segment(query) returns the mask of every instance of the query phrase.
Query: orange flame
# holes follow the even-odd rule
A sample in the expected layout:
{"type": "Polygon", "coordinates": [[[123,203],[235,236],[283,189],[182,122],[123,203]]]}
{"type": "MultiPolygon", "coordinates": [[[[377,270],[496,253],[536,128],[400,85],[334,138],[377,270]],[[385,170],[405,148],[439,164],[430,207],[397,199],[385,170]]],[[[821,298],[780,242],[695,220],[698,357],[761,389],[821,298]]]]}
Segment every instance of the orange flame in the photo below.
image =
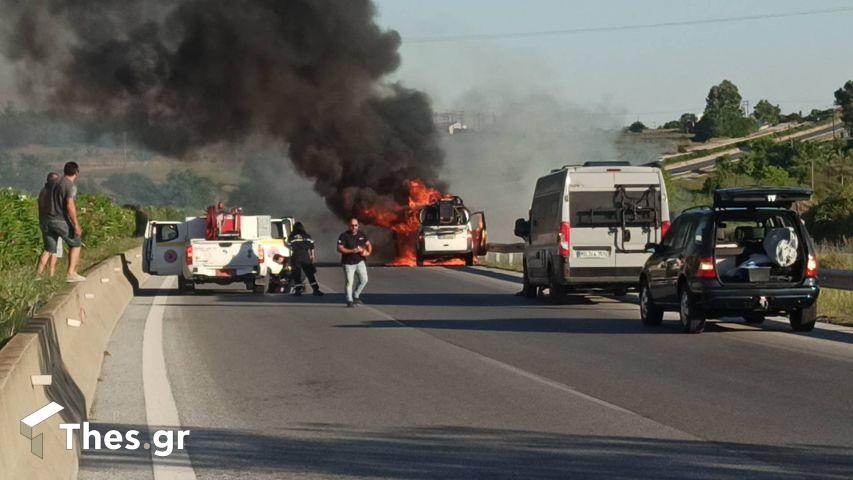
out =
{"type": "Polygon", "coordinates": [[[442,196],[438,190],[428,187],[420,180],[406,180],[409,193],[408,205],[395,207],[372,206],[365,208],[358,216],[365,222],[389,229],[393,232],[396,244],[396,258],[388,265],[395,266],[416,266],[416,260],[417,236],[420,224],[418,216],[420,209],[439,200],[442,196]]]}
{"type": "MultiPolygon", "coordinates": [[[[405,181],[410,194],[406,206],[396,205],[376,205],[364,208],[357,216],[364,222],[389,229],[393,232],[396,244],[396,254],[395,259],[386,265],[393,266],[417,266],[417,237],[420,225],[419,212],[423,207],[432,204],[445,197],[439,190],[428,187],[422,180],[414,179],[405,181]]],[[[466,262],[462,259],[440,259],[436,260],[426,259],[423,265],[464,266],[466,262]]],[[[475,262],[479,261],[475,256],[475,262]]]]}

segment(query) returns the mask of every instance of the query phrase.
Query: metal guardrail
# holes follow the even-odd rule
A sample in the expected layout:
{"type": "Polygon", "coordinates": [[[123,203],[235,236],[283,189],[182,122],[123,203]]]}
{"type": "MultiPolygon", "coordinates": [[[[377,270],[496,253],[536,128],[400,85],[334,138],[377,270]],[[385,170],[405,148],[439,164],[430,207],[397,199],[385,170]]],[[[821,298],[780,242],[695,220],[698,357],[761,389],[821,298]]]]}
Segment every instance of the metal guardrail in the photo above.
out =
{"type": "Polygon", "coordinates": [[[819,274],[819,284],[823,287],[847,290],[853,290],[853,270],[820,269],[819,274]]]}
{"type": "MultiPolygon", "coordinates": [[[[488,254],[486,257],[487,262],[502,266],[520,268],[522,256],[520,254],[524,249],[524,243],[506,244],[490,243],[488,246],[488,254]]],[[[828,288],[847,290],[853,290],[853,270],[821,269],[819,273],[819,285],[828,288]]]]}

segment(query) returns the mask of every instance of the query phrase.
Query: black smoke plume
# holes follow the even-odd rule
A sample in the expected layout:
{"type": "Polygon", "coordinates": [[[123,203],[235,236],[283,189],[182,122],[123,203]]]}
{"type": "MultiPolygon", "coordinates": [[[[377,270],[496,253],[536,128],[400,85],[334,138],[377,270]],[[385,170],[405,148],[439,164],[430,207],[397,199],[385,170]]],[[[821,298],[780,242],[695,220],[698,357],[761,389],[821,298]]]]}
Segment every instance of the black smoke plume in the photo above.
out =
{"type": "Polygon", "coordinates": [[[375,8],[370,0],[162,0],[146,2],[126,0],[0,0],[3,53],[13,62],[24,95],[53,109],[87,113],[118,120],[100,124],[100,130],[125,131],[137,142],[157,152],[180,157],[199,147],[223,142],[238,144],[258,135],[287,143],[294,169],[314,182],[314,187],[337,216],[350,215],[369,205],[406,205],[407,192],[404,180],[418,178],[435,187],[442,188],[438,172],[444,161],[433,124],[430,102],[425,94],[382,80],[400,65],[398,33],[381,30],[374,21],[375,8]]]}

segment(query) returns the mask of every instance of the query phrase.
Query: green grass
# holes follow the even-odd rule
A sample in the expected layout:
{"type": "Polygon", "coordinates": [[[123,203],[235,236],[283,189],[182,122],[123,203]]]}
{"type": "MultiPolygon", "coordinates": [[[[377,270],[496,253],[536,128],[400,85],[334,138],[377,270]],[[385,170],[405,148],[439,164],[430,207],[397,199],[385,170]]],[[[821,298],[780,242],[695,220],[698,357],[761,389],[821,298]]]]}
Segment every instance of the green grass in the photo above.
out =
{"type": "MultiPolygon", "coordinates": [[[[33,257],[30,265],[19,265],[0,270],[0,346],[20,328],[24,325],[35,311],[55,295],[70,290],[70,285],[65,282],[65,270],[67,266],[67,254],[57,263],[57,274],[54,278],[36,276],[35,269],[37,258],[33,257]]],[[[117,238],[110,243],[91,248],[84,248],[81,260],[81,270],[85,276],[87,270],[109,257],[141,245],[141,238],[117,238]]]]}
{"type": "Polygon", "coordinates": [[[853,326],[853,291],[843,290],[837,289],[821,288],[820,295],[818,302],[818,315],[821,320],[826,322],[853,326]]]}

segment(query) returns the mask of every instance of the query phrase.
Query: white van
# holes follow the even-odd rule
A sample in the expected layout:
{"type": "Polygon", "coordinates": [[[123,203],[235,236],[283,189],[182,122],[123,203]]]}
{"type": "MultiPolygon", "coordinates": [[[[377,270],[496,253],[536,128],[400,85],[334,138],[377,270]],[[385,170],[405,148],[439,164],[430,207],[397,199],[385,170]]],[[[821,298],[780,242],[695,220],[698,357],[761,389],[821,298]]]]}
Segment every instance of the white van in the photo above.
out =
{"type": "Polygon", "coordinates": [[[514,233],[526,241],[523,261],[525,294],[531,298],[536,296],[540,288],[549,288],[552,301],[561,302],[569,290],[599,288],[622,294],[637,286],[639,275],[649,254],[646,250],[647,243],[659,243],[671,223],[663,175],[658,167],[632,166],[627,162],[588,162],[581,166],[566,166],[538,179],[528,219],[517,219],[514,233]]]}

